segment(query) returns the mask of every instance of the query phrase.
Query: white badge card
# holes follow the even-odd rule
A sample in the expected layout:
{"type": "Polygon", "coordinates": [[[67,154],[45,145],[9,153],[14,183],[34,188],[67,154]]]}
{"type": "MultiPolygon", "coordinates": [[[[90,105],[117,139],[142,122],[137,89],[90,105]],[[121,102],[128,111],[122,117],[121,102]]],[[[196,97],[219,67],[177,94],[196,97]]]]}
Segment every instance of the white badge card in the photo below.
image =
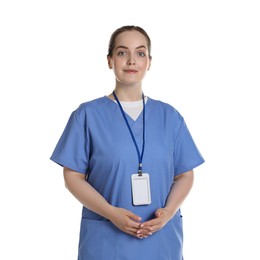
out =
{"type": "Polygon", "coordinates": [[[132,174],[131,178],[132,180],[132,188],[133,204],[136,205],[146,205],[151,203],[151,202],[150,181],[148,173],[142,173],[141,177],[137,174],[132,174]]]}

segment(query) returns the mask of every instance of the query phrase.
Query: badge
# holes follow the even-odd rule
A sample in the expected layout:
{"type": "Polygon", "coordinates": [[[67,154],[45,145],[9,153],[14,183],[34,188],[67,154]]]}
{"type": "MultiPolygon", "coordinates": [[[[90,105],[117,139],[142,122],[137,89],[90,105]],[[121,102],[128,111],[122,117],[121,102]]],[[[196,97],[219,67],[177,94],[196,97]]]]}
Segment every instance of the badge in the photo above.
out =
{"type": "Polygon", "coordinates": [[[142,175],[136,174],[132,174],[131,178],[132,182],[132,191],[133,205],[147,205],[151,203],[151,202],[150,181],[148,173],[142,173],[142,175]]]}

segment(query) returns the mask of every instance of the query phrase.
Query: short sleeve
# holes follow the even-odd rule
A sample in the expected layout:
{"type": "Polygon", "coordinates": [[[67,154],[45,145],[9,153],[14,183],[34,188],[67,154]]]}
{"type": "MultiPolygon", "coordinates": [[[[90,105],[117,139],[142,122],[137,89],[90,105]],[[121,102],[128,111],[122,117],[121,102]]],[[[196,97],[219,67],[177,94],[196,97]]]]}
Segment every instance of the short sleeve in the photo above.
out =
{"type": "Polygon", "coordinates": [[[175,175],[179,175],[180,174],[191,170],[203,163],[204,163],[204,160],[193,139],[190,133],[184,120],[182,120],[182,124],[181,125],[175,141],[174,157],[174,161],[175,175]]]}
{"type": "Polygon", "coordinates": [[[52,154],[50,159],[58,164],[69,168],[73,170],[81,173],[86,174],[88,166],[88,145],[87,136],[86,117],[84,112],[76,110],[72,113],[64,130],[52,154]]]}

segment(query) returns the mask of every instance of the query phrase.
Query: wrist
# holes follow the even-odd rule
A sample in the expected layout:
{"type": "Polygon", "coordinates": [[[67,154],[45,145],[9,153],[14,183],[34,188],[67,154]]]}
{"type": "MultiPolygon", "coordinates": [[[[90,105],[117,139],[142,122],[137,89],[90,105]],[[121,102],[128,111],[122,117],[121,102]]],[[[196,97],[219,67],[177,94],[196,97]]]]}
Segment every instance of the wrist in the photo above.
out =
{"type": "Polygon", "coordinates": [[[106,208],[104,215],[105,218],[111,221],[112,221],[113,217],[114,219],[115,211],[116,207],[109,204],[106,208]]]}
{"type": "Polygon", "coordinates": [[[166,212],[167,217],[169,220],[173,218],[173,217],[177,211],[177,209],[169,207],[170,206],[168,206],[164,207],[164,208],[166,212]]]}

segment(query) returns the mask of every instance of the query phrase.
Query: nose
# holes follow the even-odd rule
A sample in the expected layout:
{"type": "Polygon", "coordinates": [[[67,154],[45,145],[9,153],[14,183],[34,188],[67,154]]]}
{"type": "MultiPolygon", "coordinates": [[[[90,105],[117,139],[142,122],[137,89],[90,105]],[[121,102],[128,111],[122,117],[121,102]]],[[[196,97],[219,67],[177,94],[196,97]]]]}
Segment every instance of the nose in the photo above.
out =
{"type": "Polygon", "coordinates": [[[129,58],[127,62],[128,65],[135,65],[135,61],[133,57],[133,55],[129,55],[129,58]]]}

